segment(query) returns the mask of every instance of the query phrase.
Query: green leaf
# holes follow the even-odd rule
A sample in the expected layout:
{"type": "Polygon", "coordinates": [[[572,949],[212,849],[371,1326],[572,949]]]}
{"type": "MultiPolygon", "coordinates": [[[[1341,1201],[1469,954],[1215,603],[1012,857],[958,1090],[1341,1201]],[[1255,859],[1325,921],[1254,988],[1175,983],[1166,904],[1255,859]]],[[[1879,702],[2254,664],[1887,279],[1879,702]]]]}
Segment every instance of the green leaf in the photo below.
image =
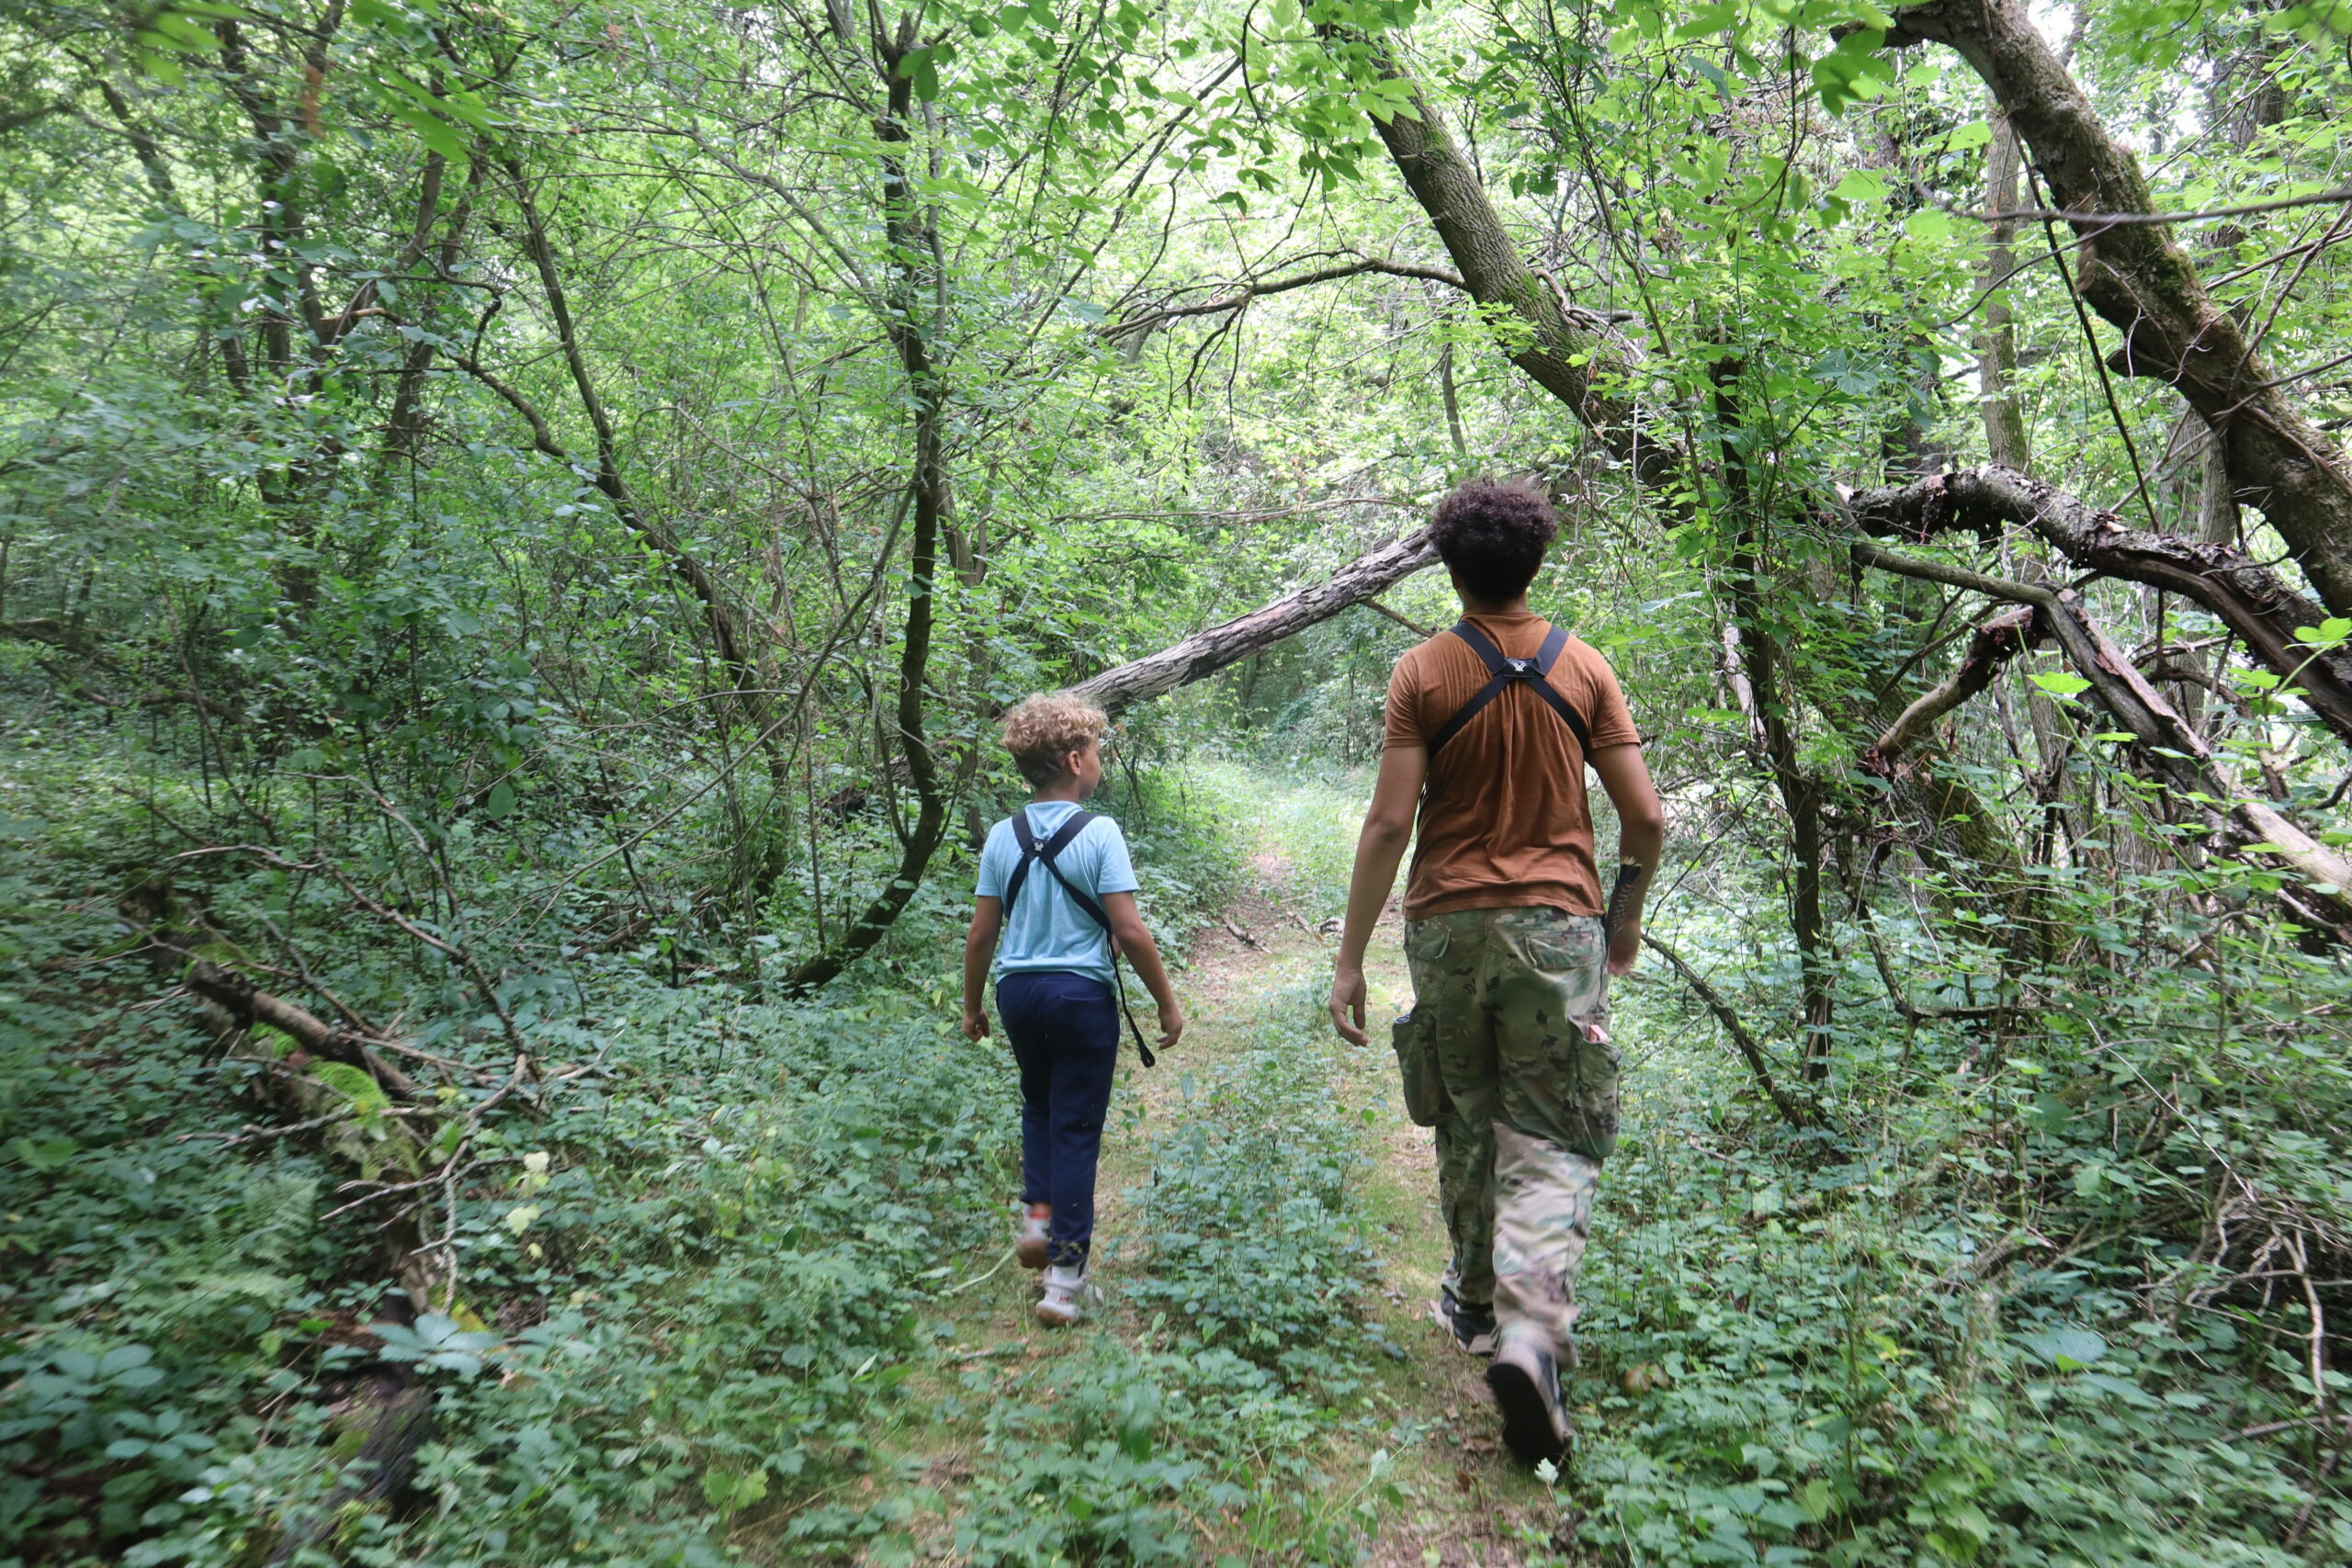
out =
{"type": "Polygon", "coordinates": [[[937,50],[932,47],[922,47],[909,51],[899,62],[897,72],[899,76],[911,82],[915,97],[925,104],[935,101],[940,94],[937,72],[937,50]]]}
{"type": "Polygon", "coordinates": [[[1859,204],[1882,202],[1885,198],[1887,187],[1886,175],[1878,170],[1855,170],[1846,174],[1829,194],[1839,200],[1859,204]]]}
{"type": "Polygon", "coordinates": [[[2079,1371],[2102,1359],[2108,1353],[2109,1344],[2098,1332],[2077,1327],[2050,1328],[2024,1337],[2025,1346],[2061,1371],[2079,1371]]]}
{"type": "Polygon", "coordinates": [[[2090,682],[2082,677],[2064,671],[2032,674],[2028,678],[2042,691],[2061,700],[2071,700],[2090,688],[2090,682]]]}
{"type": "Polygon", "coordinates": [[[386,106],[391,117],[408,127],[427,149],[454,163],[468,162],[469,156],[466,141],[457,128],[412,105],[396,102],[386,106]]]}
{"type": "Polygon", "coordinates": [[[1911,214],[1904,221],[1904,232],[1912,240],[1923,243],[1939,242],[1950,238],[1953,231],[1953,224],[1949,215],[1939,209],[1928,208],[1911,214]]]}
{"type": "Polygon", "coordinates": [[[1700,7],[1673,32],[1668,41],[1679,44],[1708,37],[1724,31],[1736,25],[1740,6],[1736,4],[1714,4],[1700,7]]]}
{"type": "Polygon", "coordinates": [[[701,1487],[708,1503],[723,1515],[731,1514],[759,1501],[766,1495],[768,1483],[764,1467],[741,1472],[714,1467],[704,1473],[701,1487]]]}
{"type": "Polygon", "coordinates": [[[70,1138],[36,1141],[19,1135],[7,1145],[17,1160],[34,1171],[46,1173],[62,1168],[79,1149],[79,1145],[70,1138]]]}
{"type": "Polygon", "coordinates": [[[516,795],[511,784],[502,780],[492,787],[484,800],[482,808],[485,815],[494,819],[503,818],[513,811],[516,803],[516,795]]]}

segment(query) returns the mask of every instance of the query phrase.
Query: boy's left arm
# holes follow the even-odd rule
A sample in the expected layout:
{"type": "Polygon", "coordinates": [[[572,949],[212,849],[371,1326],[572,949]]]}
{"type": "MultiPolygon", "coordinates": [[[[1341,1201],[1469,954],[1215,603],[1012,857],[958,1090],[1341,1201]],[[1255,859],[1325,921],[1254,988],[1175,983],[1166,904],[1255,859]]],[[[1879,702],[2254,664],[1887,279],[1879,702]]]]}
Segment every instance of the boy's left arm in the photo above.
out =
{"type": "Polygon", "coordinates": [[[1002,920],[1002,900],[996,896],[978,896],[965,949],[962,1028],[966,1037],[978,1042],[989,1034],[989,1021],[985,1004],[984,990],[990,964],[999,940],[1002,920]]]}
{"type": "Polygon", "coordinates": [[[1111,922],[1111,934],[1120,952],[1127,957],[1157,1003],[1159,1021],[1159,1043],[1163,1049],[1172,1047],[1187,1025],[1157,946],[1141,919],[1133,892],[1107,892],[1102,895],[1102,905],[1111,922]]]}

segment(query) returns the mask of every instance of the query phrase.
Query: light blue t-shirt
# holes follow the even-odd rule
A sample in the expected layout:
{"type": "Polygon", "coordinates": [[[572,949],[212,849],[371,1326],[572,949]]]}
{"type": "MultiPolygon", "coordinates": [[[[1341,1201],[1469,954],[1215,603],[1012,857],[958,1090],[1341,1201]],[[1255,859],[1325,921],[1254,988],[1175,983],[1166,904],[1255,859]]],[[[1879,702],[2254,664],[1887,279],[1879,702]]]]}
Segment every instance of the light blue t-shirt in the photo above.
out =
{"type": "MultiPolygon", "coordinates": [[[[1068,970],[1111,983],[1113,955],[1107,933],[1069,896],[1039,859],[1031,865],[1011,913],[1006,917],[996,956],[996,973],[1068,970]]],[[[1100,902],[1106,894],[1137,891],[1138,886],[1123,834],[1114,820],[1098,815],[1056,858],[1063,876],[1100,902]]],[[[1010,819],[992,827],[981,853],[977,896],[1000,897],[1022,854],[1010,819]]],[[[1025,806],[1032,832],[1041,846],[1080,807],[1075,802],[1053,801],[1025,806]]]]}

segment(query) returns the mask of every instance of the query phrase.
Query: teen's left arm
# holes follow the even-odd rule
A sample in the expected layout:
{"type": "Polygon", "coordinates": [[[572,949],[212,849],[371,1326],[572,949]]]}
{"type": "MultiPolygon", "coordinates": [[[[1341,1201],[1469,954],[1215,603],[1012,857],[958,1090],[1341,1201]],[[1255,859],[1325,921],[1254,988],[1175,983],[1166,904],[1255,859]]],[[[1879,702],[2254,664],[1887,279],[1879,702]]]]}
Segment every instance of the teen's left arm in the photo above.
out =
{"type": "Polygon", "coordinates": [[[976,900],[975,911],[967,934],[964,957],[963,1032],[967,1038],[978,1042],[989,1034],[989,1021],[983,995],[989,966],[999,940],[1002,922],[1002,899],[994,896],[978,896],[976,900]]]}
{"type": "Polygon", "coordinates": [[[1142,921],[1133,892],[1105,892],[1100,897],[1102,907],[1111,922],[1111,934],[1120,952],[1127,957],[1157,1003],[1159,1017],[1159,1044],[1162,1050],[1173,1047],[1187,1025],[1154,940],[1142,921]]]}
{"type": "Polygon", "coordinates": [[[1609,895],[1608,969],[1611,975],[1626,975],[1634,965],[1640,948],[1642,914],[1656,874],[1664,841],[1664,814],[1638,743],[1598,747],[1589,758],[1617,813],[1620,826],[1619,867],[1609,895]]]}

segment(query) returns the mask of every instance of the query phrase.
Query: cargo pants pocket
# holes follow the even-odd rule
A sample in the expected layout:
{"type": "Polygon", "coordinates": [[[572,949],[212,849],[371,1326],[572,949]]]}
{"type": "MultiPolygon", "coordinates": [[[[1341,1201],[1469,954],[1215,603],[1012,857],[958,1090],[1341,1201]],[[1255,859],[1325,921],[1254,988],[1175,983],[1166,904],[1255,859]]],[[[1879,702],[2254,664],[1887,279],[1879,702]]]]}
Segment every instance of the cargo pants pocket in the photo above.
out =
{"type": "Polygon", "coordinates": [[[1435,1127],[1446,1106],[1446,1096],[1438,1061],[1436,1033],[1432,1018],[1419,1007],[1397,1019],[1392,1025],[1392,1044],[1398,1061],[1404,1108],[1411,1122],[1421,1127],[1435,1127]]]}
{"type": "Polygon", "coordinates": [[[1566,1121],[1573,1134],[1566,1146],[1594,1160],[1606,1160],[1615,1148],[1619,1123],[1622,1056],[1609,1036],[1604,1012],[1600,1018],[1574,1021],[1577,1035],[1575,1068],[1569,1087],[1566,1121]]]}

